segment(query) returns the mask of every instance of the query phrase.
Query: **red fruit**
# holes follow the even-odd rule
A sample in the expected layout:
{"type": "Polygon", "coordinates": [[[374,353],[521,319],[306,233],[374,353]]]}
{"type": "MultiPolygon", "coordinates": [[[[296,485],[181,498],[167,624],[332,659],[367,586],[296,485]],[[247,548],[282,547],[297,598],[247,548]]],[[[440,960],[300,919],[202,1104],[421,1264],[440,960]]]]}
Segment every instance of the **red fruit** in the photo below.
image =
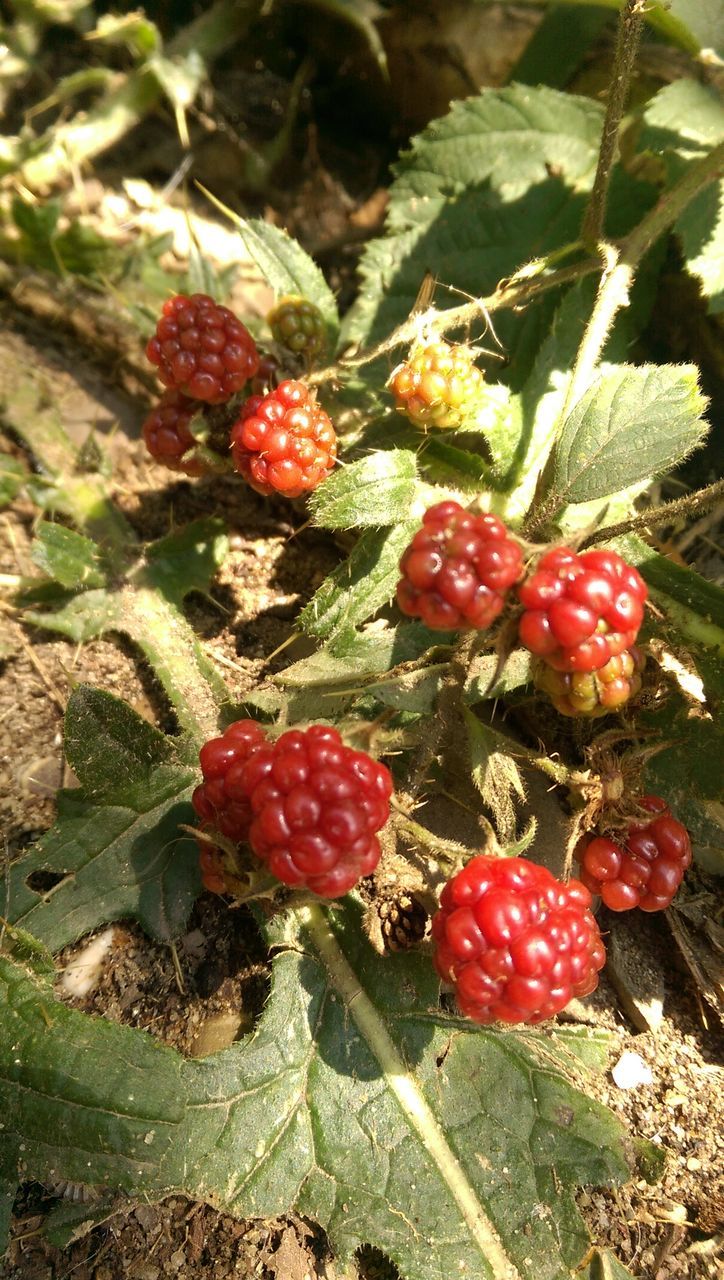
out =
{"type": "Polygon", "coordinates": [[[605,961],[605,952],[598,927],[590,910],[591,896],[577,879],[563,885],[547,869],[522,858],[493,858],[482,855],[475,857],[443,887],[441,907],[432,920],[435,966],[441,978],[455,987],[457,1001],[463,1013],[478,1023],[537,1023],[561,1011],[573,997],[590,994],[598,985],[598,973],[605,961]]]}
{"type": "Polygon", "coordinates": [[[474,515],[466,511],[455,501],[437,503],[425,513],[422,525],[400,560],[401,577],[397,589],[397,602],[406,615],[420,618],[432,629],[488,628],[502,610],[506,592],[523,574],[523,560],[520,547],[509,535],[505,525],[494,515],[474,515]]]}
{"type": "Polygon", "coordinates": [[[200,754],[204,782],[193,794],[193,805],[202,821],[236,841],[248,840],[255,853],[278,879],[292,887],[305,887],[322,897],[334,898],[348,892],[360,878],[373,872],[380,858],[380,847],[376,834],[387,822],[392,783],[388,769],[365,754],[345,746],[337,730],[321,725],[286,732],[272,744],[266,740],[263,728],[251,720],[234,723],[223,736],[206,743],[200,754]]]}
{"type": "Polygon", "coordinates": [[[524,608],[519,624],[519,637],[523,645],[557,671],[590,673],[604,667],[610,659],[632,648],[644,617],[644,604],[648,594],[646,585],[636,569],[629,565],[616,552],[596,550],[579,554],[560,546],[542,556],[533,572],[521,585],[518,593],[524,608]]]}
{"type": "Polygon", "coordinates": [[[180,390],[193,399],[219,405],[242,389],[258,369],[259,357],[254,341],[246,328],[228,308],[219,305],[205,294],[195,294],[191,296],[177,295],[164,304],[155,335],[146,346],[146,355],[150,362],[158,367],[158,376],[165,386],[180,390]]]}
{"type": "Polygon", "coordinates": [[[244,404],[240,416],[231,431],[233,465],[257,492],[267,495],[277,492],[291,498],[312,490],[325,478],[334,465],[337,454],[337,438],[330,420],[303,383],[287,379],[264,397],[252,397],[244,404]]]}
{"type": "Polygon", "coordinates": [[[587,837],[580,842],[575,855],[581,866],[581,879],[591,892],[599,894],[606,906],[615,911],[629,910],[636,907],[649,912],[661,911],[669,906],[692,859],[691,842],[686,828],[672,816],[665,801],[656,796],[646,796],[640,802],[642,806],[657,815],[649,822],[631,824],[621,844],[603,836],[587,837]]]}
{"type": "Polygon", "coordinates": [[[483,374],[474,364],[474,358],[467,346],[453,345],[441,340],[414,349],[409,358],[394,370],[388,384],[394,396],[396,408],[407,415],[414,424],[421,427],[456,428],[474,413],[484,383],[483,374]]]}
{"type": "Polygon", "coordinates": [[[641,690],[641,673],[646,662],[640,650],[635,647],[609,659],[605,666],[593,672],[578,671],[571,673],[560,672],[550,667],[542,660],[535,664],[534,681],[537,687],[549,695],[553,705],[562,715],[571,716],[598,717],[619,711],[641,690]]]}
{"type": "Polygon", "coordinates": [[[165,392],[161,399],[145,420],[142,431],[146,447],[155,461],[171,470],[182,472],[190,476],[199,476],[205,473],[206,469],[201,461],[192,455],[197,442],[188,427],[199,408],[198,404],[174,389],[165,392]]]}

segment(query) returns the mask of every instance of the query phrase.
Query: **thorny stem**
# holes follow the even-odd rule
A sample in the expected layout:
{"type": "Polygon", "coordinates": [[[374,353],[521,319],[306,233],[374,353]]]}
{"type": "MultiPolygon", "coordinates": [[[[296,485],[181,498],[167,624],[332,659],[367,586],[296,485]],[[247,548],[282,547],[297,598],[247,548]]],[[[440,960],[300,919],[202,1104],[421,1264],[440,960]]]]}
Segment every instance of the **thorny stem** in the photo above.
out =
{"type": "Polygon", "coordinates": [[[629,90],[644,21],[645,0],[627,0],[620,13],[613,67],[594,183],[582,227],[582,240],[593,248],[603,237],[608,192],[617,146],[620,124],[628,100],[629,90]]]}
{"type": "Polygon", "coordinates": [[[584,539],[581,545],[582,549],[600,542],[606,542],[617,537],[644,529],[657,527],[683,517],[688,517],[696,513],[710,509],[724,496],[724,480],[720,480],[699,491],[650,509],[634,517],[615,525],[599,529],[584,539]]]}
{"type": "MultiPolygon", "coordinates": [[[[600,259],[596,256],[545,274],[545,268],[550,259],[543,259],[525,267],[513,277],[500,282],[493,294],[441,311],[431,308],[426,312],[416,313],[403,322],[383,341],[354,355],[343,358],[337,363],[310,374],[306,380],[313,385],[336,380],[350,370],[371,362],[401,346],[409,345],[423,331],[433,331],[439,334],[462,328],[484,317],[486,313],[519,307],[546,291],[577,281],[600,269],[600,259]]],[[[564,256],[560,250],[550,257],[564,256]]]]}

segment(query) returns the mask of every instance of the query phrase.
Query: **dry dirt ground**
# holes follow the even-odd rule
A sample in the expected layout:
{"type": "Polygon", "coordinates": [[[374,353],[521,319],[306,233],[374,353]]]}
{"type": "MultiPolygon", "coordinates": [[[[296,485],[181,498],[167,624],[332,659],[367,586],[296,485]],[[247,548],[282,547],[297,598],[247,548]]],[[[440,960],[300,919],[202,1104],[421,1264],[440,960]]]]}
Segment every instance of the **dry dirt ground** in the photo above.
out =
{"type": "MultiPolygon", "coordinates": [[[[630,1049],[650,1068],[651,1082],[624,1091],[608,1072],[597,1080],[598,1095],[623,1117],[633,1135],[650,1139],[667,1154],[662,1180],[652,1186],[641,1179],[613,1192],[584,1189],[579,1199],[596,1240],[610,1244],[636,1275],[649,1278],[715,1276],[724,1208],[721,1042],[715,1014],[705,1005],[674,947],[665,920],[648,919],[634,939],[618,921],[606,920],[625,962],[664,994],[664,1016],[656,1032],[635,1026],[607,975],[596,995],[574,1011],[574,1017],[611,1031],[611,1067],[630,1049]]],[[[215,513],[226,519],[231,539],[231,552],[208,598],[192,597],[187,614],[236,695],[240,697],[288,657],[265,661],[288,636],[292,617],[340,557],[331,537],[301,526],[304,514],[259,497],[233,480],[195,483],[175,479],[148,462],[138,436],[145,396],[122,393],[106,361],[95,361],[59,330],[42,333],[6,306],[0,340],[0,396],[22,362],[40,368],[75,435],[81,439],[91,426],[110,441],[115,463],[111,493],[143,538],[152,538],[197,515],[215,513]]],[[[1,1273],[5,1280],[154,1280],[169,1275],[184,1280],[222,1280],[233,1277],[325,1280],[338,1275],[320,1232],[304,1221],[239,1222],[181,1198],[124,1210],[63,1251],[49,1245],[42,1233],[43,1216],[59,1197],[78,1194],[74,1187],[30,1185],[18,1194],[11,1249],[1,1273]]],[[[198,902],[174,957],[169,949],[152,943],[130,922],[101,931],[105,948],[95,987],[81,999],[62,992],[62,972],[78,946],[59,956],[59,994],[87,1012],[141,1028],[188,1054],[211,1052],[251,1027],[267,992],[267,958],[251,917],[206,894],[198,902]]],[[[24,632],[10,610],[3,615],[14,652],[0,667],[0,813],[8,857],[13,858],[52,822],[55,788],[73,783],[62,761],[62,711],[71,685],[81,679],[121,695],[152,721],[168,728],[171,716],[153,676],[133,649],[111,636],[78,648],[43,631],[24,632]]],[[[0,517],[0,572],[10,575],[33,572],[29,549],[37,510],[23,498],[0,517]]],[[[393,1272],[371,1253],[359,1260],[359,1276],[386,1280],[393,1272]]],[[[0,448],[20,454],[18,442],[6,434],[0,448]]]]}

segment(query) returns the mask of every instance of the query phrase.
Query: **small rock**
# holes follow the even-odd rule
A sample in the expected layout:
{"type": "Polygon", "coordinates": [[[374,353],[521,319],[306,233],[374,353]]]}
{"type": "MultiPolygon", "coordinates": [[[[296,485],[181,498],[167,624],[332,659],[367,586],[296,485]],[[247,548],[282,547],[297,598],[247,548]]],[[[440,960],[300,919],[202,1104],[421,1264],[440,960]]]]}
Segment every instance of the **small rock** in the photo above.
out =
{"type": "Polygon", "coordinates": [[[652,1084],[653,1078],[651,1070],[639,1054],[631,1051],[625,1051],[613,1068],[611,1073],[615,1084],[621,1089],[629,1089],[652,1084]]]}

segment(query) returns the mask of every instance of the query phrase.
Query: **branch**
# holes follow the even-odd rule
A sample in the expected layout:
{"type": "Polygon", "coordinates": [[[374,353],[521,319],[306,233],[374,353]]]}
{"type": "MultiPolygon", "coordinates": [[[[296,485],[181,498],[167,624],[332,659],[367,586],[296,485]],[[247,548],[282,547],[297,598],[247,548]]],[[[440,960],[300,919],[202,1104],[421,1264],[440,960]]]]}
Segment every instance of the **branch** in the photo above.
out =
{"type": "Polygon", "coordinates": [[[687,518],[692,515],[712,508],[719,500],[724,498],[724,479],[706,487],[699,491],[650,509],[634,517],[607,528],[601,528],[585,538],[581,545],[581,549],[630,533],[661,526],[682,517],[687,518]]]}
{"type": "Polygon", "coordinates": [[[608,192],[616,151],[621,121],[627,102],[644,20],[645,0],[627,0],[620,13],[613,67],[594,183],[582,226],[582,241],[593,248],[603,237],[608,192]]]}
{"type": "Polygon", "coordinates": [[[549,262],[579,247],[577,243],[546,258],[530,263],[514,276],[500,282],[492,294],[443,311],[431,309],[423,313],[417,313],[409,317],[381,342],[354,355],[342,358],[339,362],[310,374],[305,380],[312,384],[334,381],[351,369],[363,366],[401,346],[408,345],[418,338],[421,331],[433,331],[440,334],[463,327],[495,311],[519,307],[546,291],[578,280],[600,269],[600,259],[596,256],[546,273],[549,262]]]}
{"type": "Polygon", "coordinates": [[[591,383],[604,346],[618,311],[628,304],[628,295],[637,266],[659,237],[674,224],[680,215],[702,190],[724,174],[724,142],[690,166],[682,177],[655,205],[617,249],[614,245],[603,245],[606,263],[593,310],[578,351],[560,421],[564,422],[574,406],[591,383]]]}

